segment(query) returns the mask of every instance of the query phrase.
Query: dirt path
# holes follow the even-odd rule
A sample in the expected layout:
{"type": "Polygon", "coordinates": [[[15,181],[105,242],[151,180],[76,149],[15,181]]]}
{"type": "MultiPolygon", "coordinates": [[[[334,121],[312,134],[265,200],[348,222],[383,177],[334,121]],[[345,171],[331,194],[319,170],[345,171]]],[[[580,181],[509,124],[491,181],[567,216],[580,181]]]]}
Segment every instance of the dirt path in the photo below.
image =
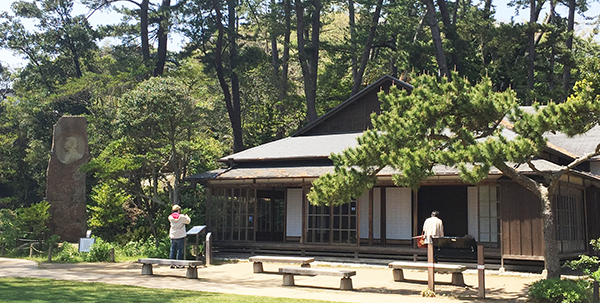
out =
{"type": "Polygon", "coordinates": [[[141,264],[131,263],[81,263],[73,264],[43,263],[39,265],[32,261],[17,259],[0,258],[0,277],[31,277],[140,286],[145,287],[191,290],[248,295],[295,298],[315,299],[342,302],[372,302],[383,303],[400,301],[404,303],[421,302],[524,302],[526,298],[526,289],[529,284],[540,279],[541,275],[533,274],[505,273],[501,274],[491,271],[486,273],[486,300],[477,299],[477,274],[475,270],[468,270],[464,276],[466,287],[450,286],[451,275],[436,274],[436,298],[425,298],[420,295],[421,291],[427,288],[427,273],[420,271],[405,271],[405,277],[410,282],[393,282],[391,270],[383,266],[374,266],[351,264],[337,264],[318,262],[313,263],[315,268],[330,268],[334,266],[356,270],[358,275],[352,277],[354,291],[339,291],[340,280],[336,277],[324,276],[309,277],[301,276],[295,277],[296,287],[282,286],[282,276],[275,273],[279,268],[290,264],[264,264],[264,268],[267,273],[259,274],[252,273],[252,263],[245,261],[202,268],[198,269],[198,279],[185,279],[185,269],[171,269],[166,266],[154,266],[154,276],[141,276],[141,264]]]}

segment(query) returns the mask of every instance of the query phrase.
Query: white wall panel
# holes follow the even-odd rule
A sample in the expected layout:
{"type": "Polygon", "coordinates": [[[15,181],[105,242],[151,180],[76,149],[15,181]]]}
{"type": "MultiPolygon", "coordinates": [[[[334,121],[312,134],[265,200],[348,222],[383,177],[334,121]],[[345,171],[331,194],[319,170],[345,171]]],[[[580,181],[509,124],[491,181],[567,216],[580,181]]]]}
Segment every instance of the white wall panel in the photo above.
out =
{"type": "Polygon", "coordinates": [[[411,189],[409,188],[389,187],[386,192],[386,239],[411,239],[412,235],[412,214],[411,189]]]}
{"type": "Polygon", "coordinates": [[[286,236],[302,236],[302,218],[304,215],[302,212],[302,203],[303,199],[302,194],[303,190],[300,188],[287,188],[287,205],[286,236]]]}

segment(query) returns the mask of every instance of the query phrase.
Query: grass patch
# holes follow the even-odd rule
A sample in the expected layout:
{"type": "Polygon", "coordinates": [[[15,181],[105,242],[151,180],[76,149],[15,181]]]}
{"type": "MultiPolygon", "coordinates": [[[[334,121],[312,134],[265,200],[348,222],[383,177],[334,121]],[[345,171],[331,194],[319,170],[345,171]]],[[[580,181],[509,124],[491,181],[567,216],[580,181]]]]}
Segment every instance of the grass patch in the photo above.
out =
{"type": "Polygon", "coordinates": [[[179,303],[184,302],[188,303],[207,302],[215,303],[228,302],[262,302],[270,303],[287,302],[294,303],[323,302],[327,301],[311,300],[238,295],[193,291],[162,289],[153,289],[141,287],[95,283],[33,278],[0,278],[0,293],[2,302],[26,302],[30,303],[47,302],[108,302],[112,303],[117,302],[168,303],[168,302],[179,303]]]}

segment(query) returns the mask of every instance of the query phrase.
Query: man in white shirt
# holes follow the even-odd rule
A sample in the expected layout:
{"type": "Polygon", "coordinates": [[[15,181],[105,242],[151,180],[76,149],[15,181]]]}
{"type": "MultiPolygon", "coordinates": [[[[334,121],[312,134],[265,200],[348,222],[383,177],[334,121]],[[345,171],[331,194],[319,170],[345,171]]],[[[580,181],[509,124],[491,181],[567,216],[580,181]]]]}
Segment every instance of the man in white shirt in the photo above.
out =
{"type": "Polygon", "coordinates": [[[444,235],[443,223],[441,219],[438,218],[439,212],[434,210],[429,218],[425,220],[423,227],[423,234],[425,238],[425,244],[433,243],[432,240],[433,237],[443,237],[444,235]]]}

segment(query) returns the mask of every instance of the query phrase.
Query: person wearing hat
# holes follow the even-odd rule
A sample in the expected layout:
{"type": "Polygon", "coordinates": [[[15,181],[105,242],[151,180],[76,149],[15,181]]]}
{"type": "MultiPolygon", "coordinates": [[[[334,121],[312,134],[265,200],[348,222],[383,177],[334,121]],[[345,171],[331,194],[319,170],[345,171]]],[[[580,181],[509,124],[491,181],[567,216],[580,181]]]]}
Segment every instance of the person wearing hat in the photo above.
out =
{"type": "MultiPolygon", "coordinates": [[[[185,225],[189,224],[191,221],[188,215],[184,214],[180,214],[181,208],[179,205],[173,205],[172,208],[173,213],[169,215],[168,219],[170,223],[170,227],[169,236],[171,240],[171,245],[169,258],[183,260],[184,241],[186,234],[186,230],[185,225]]],[[[172,265],[171,268],[175,268],[172,265]]]]}

